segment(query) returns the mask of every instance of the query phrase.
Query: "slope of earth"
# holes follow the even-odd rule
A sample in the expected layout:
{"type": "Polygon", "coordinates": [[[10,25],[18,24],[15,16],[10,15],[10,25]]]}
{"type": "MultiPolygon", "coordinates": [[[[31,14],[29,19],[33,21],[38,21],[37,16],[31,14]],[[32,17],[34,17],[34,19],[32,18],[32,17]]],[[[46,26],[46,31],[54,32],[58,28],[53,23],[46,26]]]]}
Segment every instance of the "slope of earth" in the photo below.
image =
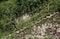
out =
{"type": "Polygon", "coordinates": [[[58,13],[52,14],[51,14],[45,17],[42,21],[37,23],[34,25],[33,26],[33,27],[28,28],[24,30],[21,32],[14,34],[12,34],[12,38],[15,39],[50,39],[48,38],[53,39],[60,39],[60,13],[56,12],[58,13]]]}

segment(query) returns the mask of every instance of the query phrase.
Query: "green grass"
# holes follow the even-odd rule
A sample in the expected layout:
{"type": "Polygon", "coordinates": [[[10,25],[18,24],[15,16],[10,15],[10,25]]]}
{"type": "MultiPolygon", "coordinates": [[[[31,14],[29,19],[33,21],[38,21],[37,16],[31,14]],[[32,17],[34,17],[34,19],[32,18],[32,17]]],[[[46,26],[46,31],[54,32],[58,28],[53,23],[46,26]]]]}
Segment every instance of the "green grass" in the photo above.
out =
{"type": "Polygon", "coordinates": [[[5,39],[14,39],[10,36],[9,36],[5,39]]]}
{"type": "MultiPolygon", "coordinates": [[[[50,14],[52,14],[47,12],[46,14],[46,10],[44,13],[44,10],[39,13],[34,14],[31,18],[31,19],[25,22],[21,22],[15,26],[19,29],[19,31],[25,27],[29,28],[33,26],[34,22],[36,22],[38,20],[42,20],[46,15],[50,14]]],[[[8,37],[8,39],[13,39],[10,37],[8,37]]],[[[14,30],[14,32],[12,34],[16,32],[14,30]]]]}
{"type": "MultiPolygon", "coordinates": [[[[41,20],[47,15],[52,13],[53,12],[48,12],[48,11],[47,7],[41,10],[44,10],[39,12],[41,13],[37,13],[32,16],[31,19],[25,22],[21,22],[18,24],[16,24],[17,29],[15,30],[19,29],[19,31],[25,27],[29,28],[33,26],[34,22],[38,21],[36,20],[41,20]]],[[[10,39],[12,37],[7,37],[10,39]]],[[[15,31],[12,32],[15,33],[15,31]]]]}
{"type": "Polygon", "coordinates": [[[55,39],[52,37],[45,37],[45,39],[55,39]]]}
{"type": "Polygon", "coordinates": [[[19,22],[21,23],[17,24],[17,27],[19,30],[23,28],[24,27],[28,27],[32,26],[32,23],[33,25],[35,21],[43,19],[46,15],[50,14],[52,13],[48,13],[48,12],[44,10],[39,13],[34,14],[31,18],[31,19],[25,22],[19,22]],[[44,13],[44,11],[45,11],[45,12],[44,13]]]}

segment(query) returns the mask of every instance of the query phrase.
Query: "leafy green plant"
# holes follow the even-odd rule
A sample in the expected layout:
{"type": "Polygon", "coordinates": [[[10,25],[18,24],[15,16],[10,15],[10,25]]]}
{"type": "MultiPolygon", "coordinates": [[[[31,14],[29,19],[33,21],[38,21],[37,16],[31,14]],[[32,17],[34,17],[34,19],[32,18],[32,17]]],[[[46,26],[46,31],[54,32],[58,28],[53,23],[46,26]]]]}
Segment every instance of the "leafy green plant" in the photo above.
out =
{"type": "Polygon", "coordinates": [[[44,39],[55,39],[52,37],[47,37],[44,39]]]}
{"type": "Polygon", "coordinates": [[[57,10],[60,10],[60,1],[59,0],[55,1],[57,0],[10,0],[4,1],[6,0],[0,0],[1,1],[0,4],[0,30],[6,32],[11,32],[15,30],[15,28],[18,29],[22,29],[24,27],[28,27],[32,26],[32,25],[35,21],[40,20],[45,16],[51,13],[56,10],[57,7],[57,10]],[[18,24],[15,23],[15,18],[22,16],[23,14],[27,14],[25,13],[30,14],[32,15],[31,19],[26,22],[21,22],[18,24]],[[56,7],[55,8],[55,6],[56,6],[56,7]]]}
{"type": "Polygon", "coordinates": [[[10,36],[9,36],[5,39],[14,39],[10,36]]]}

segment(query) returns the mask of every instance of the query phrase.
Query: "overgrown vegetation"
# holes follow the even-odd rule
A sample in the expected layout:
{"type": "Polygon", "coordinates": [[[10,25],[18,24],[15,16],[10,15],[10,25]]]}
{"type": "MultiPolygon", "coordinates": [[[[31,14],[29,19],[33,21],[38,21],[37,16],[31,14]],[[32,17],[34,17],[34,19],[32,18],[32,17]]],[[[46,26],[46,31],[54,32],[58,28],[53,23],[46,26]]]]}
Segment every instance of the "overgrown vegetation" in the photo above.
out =
{"type": "Polygon", "coordinates": [[[0,32],[5,32],[3,33],[7,32],[11,33],[12,32],[16,29],[20,29],[26,26],[26,27],[31,25],[31,24],[37,20],[40,20],[41,19],[48,14],[52,13],[56,11],[60,11],[60,1],[59,0],[55,1],[57,0],[0,0],[0,32]],[[23,14],[27,14],[25,13],[33,15],[32,16],[32,18],[26,22],[23,22],[22,24],[22,22],[18,24],[16,24],[15,19],[18,17],[22,16],[23,14]]]}

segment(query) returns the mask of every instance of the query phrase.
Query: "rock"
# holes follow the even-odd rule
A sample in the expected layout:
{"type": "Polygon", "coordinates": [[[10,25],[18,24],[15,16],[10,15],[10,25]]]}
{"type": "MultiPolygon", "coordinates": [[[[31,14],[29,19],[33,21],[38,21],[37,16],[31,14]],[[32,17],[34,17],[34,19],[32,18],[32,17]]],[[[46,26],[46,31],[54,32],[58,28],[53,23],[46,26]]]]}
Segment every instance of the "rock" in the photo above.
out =
{"type": "Polygon", "coordinates": [[[30,19],[31,18],[28,14],[24,14],[26,15],[23,15],[22,20],[26,21],[30,19]]]}
{"type": "Polygon", "coordinates": [[[60,28],[59,29],[58,27],[57,32],[60,32],[60,28]]]}
{"type": "Polygon", "coordinates": [[[11,34],[8,35],[11,36],[11,34]]]}
{"type": "Polygon", "coordinates": [[[16,31],[16,33],[19,33],[19,31],[16,31]]]}

